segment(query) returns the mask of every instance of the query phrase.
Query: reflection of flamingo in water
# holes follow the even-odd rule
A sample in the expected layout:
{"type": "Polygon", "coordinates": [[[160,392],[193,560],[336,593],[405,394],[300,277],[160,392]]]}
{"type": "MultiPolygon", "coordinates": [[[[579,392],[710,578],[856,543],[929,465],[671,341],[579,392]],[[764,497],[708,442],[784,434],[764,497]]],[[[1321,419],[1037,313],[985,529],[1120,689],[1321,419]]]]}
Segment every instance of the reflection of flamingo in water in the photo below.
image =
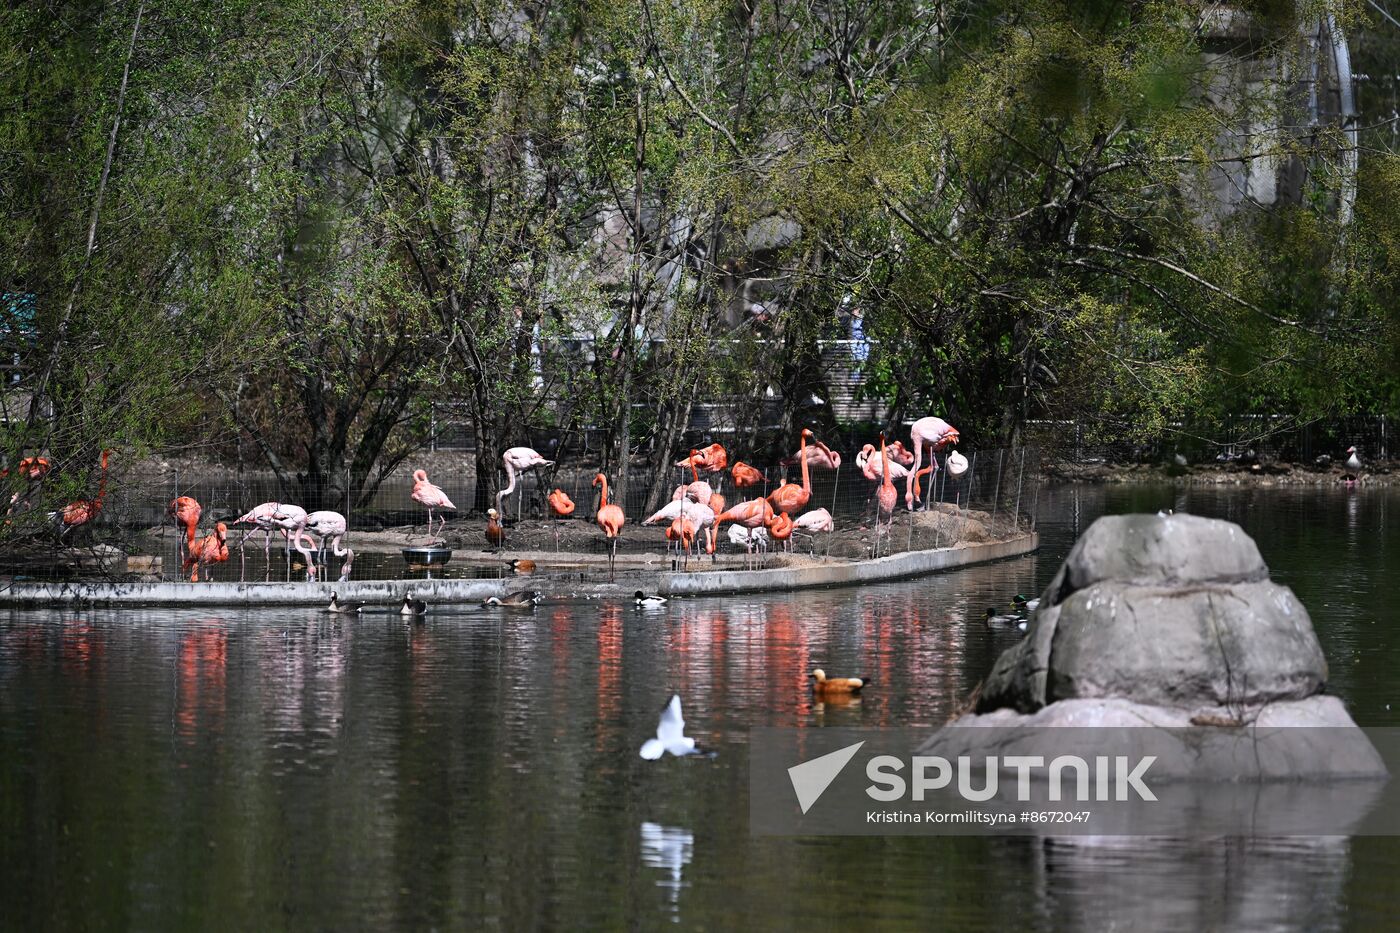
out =
{"type": "Polygon", "coordinates": [[[178,543],[178,556],[183,566],[186,558],[195,544],[198,523],[202,513],[202,507],[197,500],[189,496],[179,496],[171,501],[166,512],[176,525],[183,529],[183,534],[178,543]]]}
{"type": "Polygon", "coordinates": [[[508,486],[498,492],[496,499],[496,509],[503,514],[502,500],[516,489],[518,473],[541,466],[553,465],[554,461],[546,459],[534,449],[527,447],[515,447],[506,450],[502,456],[502,462],[509,479],[508,486]]]}
{"type": "MultiPolygon", "coordinates": [[[[414,485],[411,494],[412,499],[426,506],[428,514],[427,531],[429,538],[433,537],[432,527],[433,509],[456,511],[456,507],[441,488],[429,482],[425,470],[418,469],[413,472],[414,485]]],[[[445,526],[446,517],[442,516],[439,528],[439,535],[445,526]]]]}
{"type": "Polygon", "coordinates": [[[608,484],[605,474],[598,472],[592,484],[595,488],[601,484],[600,506],[596,515],[596,522],[604,532],[608,541],[610,552],[609,557],[610,581],[615,577],[615,560],[617,540],[625,523],[625,516],[620,506],[608,503],[608,484]]]}
{"type": "Polygon", "coordinates": [[[345,557],[339,578],[340,583],[348,580],[352,569],[354,553],[348,546],[342,549],[341,543],[348,530],[347,520],[341,513],[329,510],[310,512],[296,532],[292,545],[306,558],[308,581],[317,580],[317,569],[312,550],[303,547],[302,538],[317,538],[315,552],[325,552],[328,540],[334,557],[345,557]]]}

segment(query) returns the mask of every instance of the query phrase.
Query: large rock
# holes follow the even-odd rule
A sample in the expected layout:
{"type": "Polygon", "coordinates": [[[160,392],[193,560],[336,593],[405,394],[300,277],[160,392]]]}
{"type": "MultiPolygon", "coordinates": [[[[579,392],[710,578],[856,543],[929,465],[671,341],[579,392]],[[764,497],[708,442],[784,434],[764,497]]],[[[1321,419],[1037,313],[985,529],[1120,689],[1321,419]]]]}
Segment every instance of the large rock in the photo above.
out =
{"type": "Polygon", "coordinates": [[[1028,713],[1060,700],[1113,697],[1169,707],[1227,706],[1246,707],[1313,696],[1324,688],[1328,670],[1306,610],[1289,589],[1267,581],[1267,570],[1253,541],[1232,523],[1195,517],[1134,515],[1101,518],[1080,538],[1047,590],[1025,639],[1000,657],[984,688],[976,710],[984,712],[1006,707],[1028,713]]]}

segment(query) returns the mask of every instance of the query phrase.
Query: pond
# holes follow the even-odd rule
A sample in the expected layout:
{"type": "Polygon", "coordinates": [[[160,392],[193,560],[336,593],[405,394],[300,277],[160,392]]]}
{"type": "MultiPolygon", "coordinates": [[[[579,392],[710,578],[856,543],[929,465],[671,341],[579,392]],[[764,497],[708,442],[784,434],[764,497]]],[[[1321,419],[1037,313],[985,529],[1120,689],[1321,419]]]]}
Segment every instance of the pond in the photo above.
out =
{"type": "Polygon", "coordinates": [[[1255,536],[1277,580],[1294,588],[1312,614],[1331,665],[1331,685],[1362,725],[1400,725],[1400,612],[1386,585],[1400,568],[1389,525],[1400,518],[1400,492],[1375,491],[1047,486],[1038,503],[1043,549],[1036,555],[898,584],[778,595],[674,601],[655,611],[593,600],[546,604],[529,613],[439,606],[418,626],[386,611],[343,620],[315,610],[12,612],[0,622],[0,855],[7,928],[471,928],[594,927],[799,929],[904,927],[1074,929],[1335,929],[1385,920],[1399,908],[1400,842],[1388,838],[1203,841],[988,838],[759,838],[748,835],[747,730],[760,724],[807,727],[941,724],[1018,635],[983,625],[984,609],[1043,588],[1077,533],[1102,513],[1167,509],[1235,519],[1255,536]],[[636,752],[672,691],[682,695],[690,730],[717,758],[642,762],[636,752]],[[840,708],[812,702],[805,675],[815,666],[876,679],[861,701],[840,708]]]}

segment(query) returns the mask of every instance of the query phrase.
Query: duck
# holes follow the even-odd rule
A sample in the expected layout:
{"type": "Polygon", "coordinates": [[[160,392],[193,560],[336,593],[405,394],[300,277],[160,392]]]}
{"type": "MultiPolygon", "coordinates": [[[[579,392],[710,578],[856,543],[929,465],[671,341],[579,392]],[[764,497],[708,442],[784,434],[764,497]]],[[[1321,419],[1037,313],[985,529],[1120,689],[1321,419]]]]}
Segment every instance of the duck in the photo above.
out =
{"type": "Polygon", "coordinates": [[[502,597],[491,596],[484,601],[484,605],[488,605],[509,608],[531,608],[542,599],[542,594],[536,591],[522,591],[514,593],[510,593],[502,597]]]}
{"type": "Polygon", "coordinates": [[[514,559],[507,562],[508,568],[517,574],[526,575],[533,573],[536,569],[536,565],[535,561],[528,559],[514,559]]]}
{"type": "Polygon", "coordinates": [[[668,601],[666,597],[659,595],[646,595],[643,591],[639,590],[634,593],[635,601],[637,605],[646,607],[651,606],[651,607],[663,605],[668,601]]]}
{"type": "Polygon", "coordinates": [[[989,607],[986,611],[985,621],[987,625],[994,626],[1006,625],[1004,626],[1016,625],[1020,627],[1019,623],[1025,621],[1021,616],[1015,615],[999,614],[996,608],[989,607]]]}
{"type": "Polygon", "coordinates": [[[333,591],[331,600],[327,608],[329,612],[347,614],[361,612],[365,605],[363,602],[344,602],[340,601],[337,594],[333,591]]]}
{"type": "Polygon", "coordinates": [[[485,530],[485,537],[489,544],[496,548],[502,547],[505,540],[505,530],[498,518],[499,513],[494,507],[487,511],[488,520],[485,530]]]}
{"type": "Polygon", "coordinates": [[[405,594],[403,602],[400,611],[401,615],[418,615],[425,614],[427,610],[427,605],[425,601],[416,598],[410,594],[405,594]]]}
{"type": "Polygon", "coordinates": [[[828,678],[823,669],[817,668],[809,676],[812,681],[811,687],[816,694],[851,694],[858,693],[866,685],[872,682],[869,678],[862,677],[844,678],[828,678]]]}
{"type": "Polygon", "coordinates": [[[1040,597],[1030,599],[1018,593],[1013,600],[1013,604],[1019,609],[1026,611],[1034,611],[1038,609],[1041,601],[1040,597]]]}

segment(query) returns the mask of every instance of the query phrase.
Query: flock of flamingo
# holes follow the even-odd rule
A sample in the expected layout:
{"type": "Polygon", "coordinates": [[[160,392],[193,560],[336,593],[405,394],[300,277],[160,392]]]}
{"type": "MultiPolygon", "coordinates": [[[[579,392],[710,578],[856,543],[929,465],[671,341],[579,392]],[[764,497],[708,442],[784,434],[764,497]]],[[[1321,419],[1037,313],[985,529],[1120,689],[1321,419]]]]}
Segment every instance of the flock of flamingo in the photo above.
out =
{"type": "MultiPolygon", "coordinates": [[[[717,443],[692,451],[674,465],[690,471],[691,481],[677,486],[669,503],[640,523],[644,526],[663,525],[668,544],[686,564],[701,546],[712,557],[723,525],[730,522],[729,541],[745,548],[747,568],[771,540],[789,548],[795,531],[811,535],[834,530],[832,514],[823,507],[811,508],[811,469],[837,470],[842,457],[804,428],[797,453],[782,464],[800,466],[801,483],[784,482],[771,492],[728,507],[721,489],[726,470],[737,492],[763,483],[764,473],[740,460],[730,466],[726,449],[717,443]]],[[[882,533],[887,537],[899,499],[894,480],[905,479],[904,505],[911,511],[922,496],[920,479],[938,468],[932,454],[943,452],[960,440],[958,431],[940,417],[926,417],[912,424],[910,446],[880,436],[878,445],[866,443],[855,459],[866,479],[876,483],[876,555],[882,533]]],[[[349,579],[355,552],[343,542],[348,530],[346,516],[334,510],[308,511],[291,503],[263,502],[231,522],[243,532],[237,546],[241,555],[248,538],[262,531],[265,557],[270,564],[274,533],[291,543],[286,555],[290,572],[291,549],[301,554],[310,582],[325,574],[326,552],[343,559],[339,581],[349,579]]],[[[202,537],[198,532],[203,506],[192,496],[179,496],[168,504],[167,515],[182,531],[179,548],[182,573],[196,583],[211,565],[230,560],[229,524],[221,521],[202,537]]],[[[509,483],[498,492],[485,529],[486,542],[497,548],[505,545],[507,533],[500,519],[504,499],[515,492],[521,473],[554,463],[527,446],[508,449],[501,458],[509,483]]],[[[103,450],[97,495],[75,500],[51,515],[63,534],[94,519],[103,508],[111,450],[103,450]]],[[[615,565],[617,544],[627,520],[622,507],[608,499],[608,478],[600,471],[591,484],[600,490],[600,503],[593,519],[608,540],[610,575],[615,565]]],[[[457,509],[443,489],[429,482],[425,469],[414,470],[411,498],[427,509],[427,532],[432,537],[435,512],[440,535],[447,521],[443,513],[457,509]]],[[[565,491],[556,488],[545,498],[551,516],[568,520],[577,508],[565,491]]],[[[16,468],[32,485],[42,480],[50,465],[44,458],[27,457],[16,468]]],[[[967,460],[954,449],[944,459],[949,474],[956,477],[967,469],[967,460]]],[[[21,495],[17,492],[10,502],[12,511],[21,495]]]]}
{"type": "MultiPolygon", "coordinates": [[[[663,526],[668,545],[686,565],[702,543],[705,553],[713,556],[723,523],[730,522],[729,540],[746,549],[745,567],[751,566],[757,551],[766,550],[770,539],[789,548],[795,531],[811,535],[834,530],[833,516],[825,507],[807,510],[812,494],[810,469],[838,470],[842,456],[817,439],[810,429],[801,431],[798,453],[782,463],[801,467],[801,484],[786,482],[768,494],[729,506],[720,489],[726,469],[737,491],[762,484],[765,474],[740,460],[730,466],[726,449],[717,443],[695,450],[674,465],[690,471],[691,481],[677,486],[669,503],[640,523],[644,526],[663,526]]],[[[887,538],[899,497],[893,481],[905,479],[905,507],[911,511],[923,495],[919,480],[937,468],[932,455],[945,450],[960,440],[958,431],[941,418],[928,417],[913,423],[909,448],[901,440],[888,445],[882,432],[877,452],[874,444],[866,444],[855,459],[866,479],[877,482],[877,554],[882,530],[887,538]],[[928,466],[922,466],[926,450],[930,454],[928,466]]],[[[496,496],[496,507],[489,510],[485,538],[494,548],[505,545],[506,531],[500,520],[504,499],[515,491],[520,473],[553,463],[528,446],[508,449],[501,458],[509,482],[496,496]]],[[[621,507],[608,501],[608,479],[598,472],[591,485],[600,489],[600,503],[594,519],[609,543],[610,575],[615,565],[617,543],[627,519],[621,507]]],[[[411,496],[428,510],[428,529],[431,537],[434,511],[456,510],[444,490],[428,481],[424,470],[417,470],[411,496]]],[[[577,508],[566,492],[556,487],[546,498],[547,508],[556,519],[569,519],[577,508]]],[[[945,460],[950,475],[958,476],[968,468],[967,460],[954,449],[945,460]]]]}

